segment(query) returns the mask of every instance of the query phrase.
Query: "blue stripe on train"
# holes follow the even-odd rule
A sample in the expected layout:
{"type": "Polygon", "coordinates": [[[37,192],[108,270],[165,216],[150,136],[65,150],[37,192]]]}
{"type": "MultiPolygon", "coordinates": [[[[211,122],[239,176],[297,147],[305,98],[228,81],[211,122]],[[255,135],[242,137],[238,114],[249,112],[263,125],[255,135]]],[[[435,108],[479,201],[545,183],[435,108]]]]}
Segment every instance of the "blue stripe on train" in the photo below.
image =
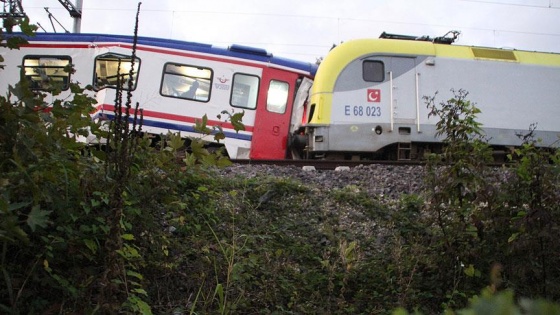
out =
{"type": "MultiPolygon", "coordinates": [[[[144,127],[145,126],[153,127],[173,131],[182,131],[187,132],[198,133],[193,126],[159,121],[154,120],[144,119],[142,123],[144,127]]],[[[247,141],[252,141],[252,135],[242,134],[238,133],[224,130],[223,132],[226,138],[242,140],[247,141]]],[[[104,114],[109,119],[114,119],[114,114],[104,114]]],[[[134,121],[132,117],[128,120],[131,122],[134,121]]]]}

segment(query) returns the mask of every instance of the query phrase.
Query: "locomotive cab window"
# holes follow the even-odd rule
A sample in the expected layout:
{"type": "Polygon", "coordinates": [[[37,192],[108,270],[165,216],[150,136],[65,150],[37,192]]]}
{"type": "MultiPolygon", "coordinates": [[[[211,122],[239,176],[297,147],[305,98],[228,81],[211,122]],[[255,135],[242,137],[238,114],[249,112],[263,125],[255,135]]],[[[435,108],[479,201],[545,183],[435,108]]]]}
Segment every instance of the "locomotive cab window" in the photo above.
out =
{"type": "Polygon", "coordinates": [[[129,90],[129,83],[131,79],[131,74],[130,76],[131,69],[133,69],[132,78],[132,91],[136,88],[139,70],[140,68],[140,58],[134,58],[134,64],[131,56],[111,53],[106,54],[100,55],[95,58],[95,75],[93,85],[95,89],[99,90],[105,88],[116,88],[120,85],[125,90],[129,90]]]}
{"type": "Polygon", "coordinates": [[[31,89],[38,90],[45,90],[53,88],[58,88],[62,90],[67,90],[69,87],[71,68],[71,58],[68,56],[25,56],[23,59],[23,70],[25,78],[30,82],[31,89]]]}
{"type": "Polygon", "coordinates": [[[267,98],[267,107],[266,107],[269,112],[279,113],[281,114],[285,113],[288,100],[289,84],[286,82],[281,81],[271,80],[268,91],[267,98]]]}
{"type": "Polygon", "coordinates": [[[231,94],[230,104],[235,107],[250,109],[255,109],[257,104],[257,99],[259,87],[259,78],[258,76],[236,73],[233,77],[233,86],[231,94]]]}
{"type": "Polygon", "coordinates": [[[160,92],[163,96],[206,102],[210,100],[211,85],[213,73],[212,69],[187,65],[175,64],[169,63],[165,65],[160,92]]]}
{"type": "Polygon", "coordinates": [[[367,60],[363,62],[363,77],[364,81],[369,82],[383,82],[384,80],[384,74],[385,74],[383,62],[379,61],[378,61],[367,60]]]}

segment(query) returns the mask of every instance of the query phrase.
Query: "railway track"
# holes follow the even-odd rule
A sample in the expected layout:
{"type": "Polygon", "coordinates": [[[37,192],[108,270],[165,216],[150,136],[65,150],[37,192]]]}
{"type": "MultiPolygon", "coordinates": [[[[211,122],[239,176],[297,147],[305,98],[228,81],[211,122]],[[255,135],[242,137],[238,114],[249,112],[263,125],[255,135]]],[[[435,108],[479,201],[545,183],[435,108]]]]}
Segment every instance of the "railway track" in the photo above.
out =
{"type": "Polygon", "coordinates": [[[273,165],[282,166],[310,167],[313,167],[317,170],[334,170],[341,167],[355,167],[361,165],[381,164],[386,165],[421,165],[425,163],[421,161],[403,160],[396,161],[382,160],[361,160],[357,161],[347,160],[250,160],[232,159],[231,162],[235,164],[273,165]]]}
{"type": "MultiPolygon", "coordinates": [[[[242,164],[246,165],[250,164],[257,165],[295,166],[298,167],[312,167],[317,170],[334,170],[338,168],[345,167],[352,168],[361,165],[371,165],[375,164],[380,165],[393,165],[397,166],[412,165],[424,165],[426,161],[412,160],[360,160],[356,161],[348,160],[257,160],[237,159],[233,159],[230,161],[234,164],[242,164]]],[[[500,167],[513,165],[512,163],[504,162],[494,162],[486,164],[489,167],[500,167]]]]}

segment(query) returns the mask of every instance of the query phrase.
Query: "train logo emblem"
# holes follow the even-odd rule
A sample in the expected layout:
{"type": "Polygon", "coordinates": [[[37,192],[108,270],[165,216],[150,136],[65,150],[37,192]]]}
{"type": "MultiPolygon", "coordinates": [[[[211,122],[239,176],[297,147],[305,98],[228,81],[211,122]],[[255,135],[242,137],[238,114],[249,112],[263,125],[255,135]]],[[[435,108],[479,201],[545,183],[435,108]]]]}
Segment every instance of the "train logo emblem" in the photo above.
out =
{"type": "Polygon", "coordinates": [[[379,89],[368,89],[367,92],[367,101],[370,102],[381,102],[381,90],[379,89]]]}
{"type": "Polygon", "coordinates": [[[224,90],[228,90],[230,89],[230,85],[229,84],[225,84],[230,80],[224,76],[220,77],[216,79],[221,83],[214,83],[215,88],[217,89],[224,90]]]}
{"type": "Polygon", "coordinates": [[[218,81],[223,84],[224,84],[228,81],[230,80],[224,77],[226,76],[222,76],[221,78],[218,78],[218,81]]]}

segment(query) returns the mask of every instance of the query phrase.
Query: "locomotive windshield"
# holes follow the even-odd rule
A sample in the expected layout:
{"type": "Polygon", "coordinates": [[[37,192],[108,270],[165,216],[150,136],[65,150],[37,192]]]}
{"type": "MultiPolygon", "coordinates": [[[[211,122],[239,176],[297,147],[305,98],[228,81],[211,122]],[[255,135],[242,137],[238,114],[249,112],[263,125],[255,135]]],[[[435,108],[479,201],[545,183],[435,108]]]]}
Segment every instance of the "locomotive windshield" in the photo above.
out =
{"type": "Polygon", "coordinates": [[[384,80],[384,66],[383,62],[379,61],[375,61],[367,60],[363,62],[363,77],[364,81],[369,82],[383,82],[384,80]]]}

